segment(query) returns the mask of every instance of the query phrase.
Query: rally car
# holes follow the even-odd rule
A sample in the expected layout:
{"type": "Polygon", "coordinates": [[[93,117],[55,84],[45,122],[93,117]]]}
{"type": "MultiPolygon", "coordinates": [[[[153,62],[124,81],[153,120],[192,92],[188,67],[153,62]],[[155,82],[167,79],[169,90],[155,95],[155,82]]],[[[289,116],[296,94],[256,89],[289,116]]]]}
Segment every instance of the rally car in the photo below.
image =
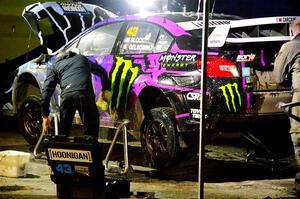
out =
{"type": "MultiPolygon", "coordinates": [[[[169,13],[115,17],[103,19],[74,38],[68,40],[68,30],[75,27],[64,20],[70,13],[78,15],[80,20],[84,18],[86,10],[79,3],[75,6],[78,12],[69,4],[60,5],[52,2],[50,7],[46,9],[37,9],[33,6],[25,9],[24,16],[40,37],[43,45],[48,47],[50,54],[31,61],[19,67],[18,74],[14,80],[13,97],[13,108],[19,119],[20,128],[29,143],[34,144],[41,132],[41,116],[40,111],[41,91],[45,77],[46,68],[55,56],[51,56],[51,52],[68,51],[75,51],[84,55],[107,71],[111,87],[108,93],[110,101],[104,101],[99,97],[102,90],[101,82],[97,76],[93,76],[93,83],[102,126],[113,127],[120,121],[125,118],[131,121],[129,125],[130,133],[140,140],[146,156],[152,166],[169,166],[177,160],[180,147],[184,145],[182,139],[188,146],[199,131],[200,105],[199,100],[202,93],[208,98],[205,107],[206,128],[208,132],[241,132],[252,142],[262,147],[273,156],[284,157],[292,153],[292,149],[286,149],[291,143],[288,133],[289,125],[288,117],[279,109],[275,107],[278,102],[289,102],[291,98],[290,87],[275,84],[272,78],[273,63],[274,57],[283,42],[289,41],[288,30],[288,24],[296,17],[274,17],[250,19],[242,19],[238,17],[221,14],[211,14],[209,22],[207,81],[207,90],[200,91],[201,64],[202,21],[198,14],[192,13],[169,13]],[[41,13],[51,17],[49,21],[53,30],[47,29],[49,34],[44,34],[39,25],[41,13]],[[62,23],[59,27],[55,19],[60,19],[62,23]]],[[[59,88],[54,95],[55,102],[59,105],[59,88]]],[[[82,25],[76,32],[86,29],[82,25]]]]}

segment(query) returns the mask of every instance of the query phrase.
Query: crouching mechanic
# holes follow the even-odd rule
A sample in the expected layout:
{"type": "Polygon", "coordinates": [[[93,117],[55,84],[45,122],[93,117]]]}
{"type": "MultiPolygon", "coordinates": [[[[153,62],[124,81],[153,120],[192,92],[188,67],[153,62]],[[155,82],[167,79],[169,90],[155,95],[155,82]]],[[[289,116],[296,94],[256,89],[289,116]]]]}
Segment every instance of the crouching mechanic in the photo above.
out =
{"type": "MultiPolygon", "coordinates": [[[[292,102],[300,102],[300,19],[295,19],[290,25],[290,31],[291,41],[287,42],[283,44],[275,60],[274,65],[274,78],[277,83],[285,83],[286,79],[291,80],[292,86],[293,97],[292,98],[292,102]]],[[[291,137],[294,147],[295,154],[294,159],[295,163],[298,168],[298,172],[296,176],[296,188],[298,195],[300,192],[300,132],[300,123],[293,119],[290,119],[291,128],[290,129],[291,137]]],[[[292,109],[292,114],[300,118],[300,106],[297,106],[292,109]]]]}
{"type": "Polygon", "coordinates": [[[57,84],[59,84],[61,89],[61,101],[59,109],[60,113],[60,123],[59,134],[69,136],[72,123],[76,110],[78,110],[83,126],[84,135],[92,136],[96,142],[98,138],[99,124],[99,115],[95,100],[95,96],[92,84],[91,73],[93,73],[101,77],[102,85],[102,90],[106,90],[109,89],[107,73],[103,68],[90,61],[84,56],[71,51],[66,53],[62,52],[57,54],[57,59],[52,66],[47,68],[47,74],[42,92],[42,105],[43,127],[43,133],[47,135],[49,127],[49,109],[51,96],[55,90],[57,84]]]}

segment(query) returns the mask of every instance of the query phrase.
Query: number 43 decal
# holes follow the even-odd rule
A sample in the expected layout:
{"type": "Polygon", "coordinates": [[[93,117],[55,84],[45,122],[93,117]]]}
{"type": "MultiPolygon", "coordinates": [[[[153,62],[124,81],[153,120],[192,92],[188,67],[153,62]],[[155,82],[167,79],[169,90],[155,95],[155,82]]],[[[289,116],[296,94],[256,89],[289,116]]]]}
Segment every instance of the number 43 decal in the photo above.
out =
{"type": "Polygon", "coordinates": [[[62,174],[72,174],[72,168],[70,164],[57,164],[55,168],[57,172],[60,172],[62,174]]]}
{"type": "Polygon", "coordinates": [[[139,27],[137,26],[131,26],[133,27],[129,27],[129,29],[127,31],[127,36],[132,37],[136,37],[138,32],[139,27]]]}

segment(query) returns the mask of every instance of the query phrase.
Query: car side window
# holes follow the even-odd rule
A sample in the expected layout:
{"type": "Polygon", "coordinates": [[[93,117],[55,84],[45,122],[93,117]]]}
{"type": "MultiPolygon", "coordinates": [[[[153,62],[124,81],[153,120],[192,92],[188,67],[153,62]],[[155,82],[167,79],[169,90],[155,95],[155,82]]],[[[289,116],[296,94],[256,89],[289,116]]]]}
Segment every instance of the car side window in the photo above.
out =
{"type": "Polygon", "coordinates": [[[121,28],[123,23],[112,23],[114,24],[105,25],[98,28],[92,31],[80,39],[79,43],[78,48],[80,51],[80,53],[86,56],[97,55],[97,56],[102,55],[107,55],[111,53],[113,47],[118,34],[120,29],[121,28]]]}
{"type": "Polygon", "coordinates": [[[163,52],[168,50],[170,46],[173,41],[173,39],[171,35],[164,30],[162,29],[160,29],[160,32],[155,45],[154,52],[155,53],[163,52]]]}
{"type": "Polygon", "coordinates": [[[72,50],[76,49],[78,42],[78,38],[76,41],[69,44],[63,49],[64,52],[68,52],[72,50]]]}
{"type": "Polygon", "coordinates": [[[150,23],[140,22],[132,22],[128,24],[126,29],[124,38],[119,47],[119,53],[122,54],[131,54],[148,53],[152,53],[154,50],[156,40],[159,33],[159,28],[155,25],[150,23]]]}

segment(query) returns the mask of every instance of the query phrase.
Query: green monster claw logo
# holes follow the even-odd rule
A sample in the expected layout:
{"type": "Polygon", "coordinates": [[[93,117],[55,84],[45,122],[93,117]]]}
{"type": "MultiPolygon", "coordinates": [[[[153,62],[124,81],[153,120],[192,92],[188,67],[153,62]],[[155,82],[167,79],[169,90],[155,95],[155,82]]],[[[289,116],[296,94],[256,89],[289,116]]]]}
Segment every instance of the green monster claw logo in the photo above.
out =
{"type": "Polygon", "coordinates": [[[236,112],[235,97],[234,91],[235,92],[238,98],[239,102],[239,106],[241,107],[241,97],[239,92],[237,83],[232,83],[234,84],[229,83],[223,86],[220,86],[219,89],[222,90],[223,94],[223,95],[225,98],[227,107],[230,112],[231,112],[230,102],[229,101],[229,97],[226,91],[227,89],[229,92],[229,96],[230,94],[231,101],[234,111],[235,112],[236,112]]]}
{"type": "Polygon", "coordinates": [[[115,59],[115,63],[116,63],[111,75],[111,87],[112,97],[109,105],[109,109],[111,110],[115,108],[118,110],[122,109],[125,110],[127,105],[128,97],[130,90],[131,87],[134,81],[137,77],[139,72],[139,70],[137,66],[133,67],[132,60],[128,59],[128,60],[121,57],[116,56],[115,59]]]}

